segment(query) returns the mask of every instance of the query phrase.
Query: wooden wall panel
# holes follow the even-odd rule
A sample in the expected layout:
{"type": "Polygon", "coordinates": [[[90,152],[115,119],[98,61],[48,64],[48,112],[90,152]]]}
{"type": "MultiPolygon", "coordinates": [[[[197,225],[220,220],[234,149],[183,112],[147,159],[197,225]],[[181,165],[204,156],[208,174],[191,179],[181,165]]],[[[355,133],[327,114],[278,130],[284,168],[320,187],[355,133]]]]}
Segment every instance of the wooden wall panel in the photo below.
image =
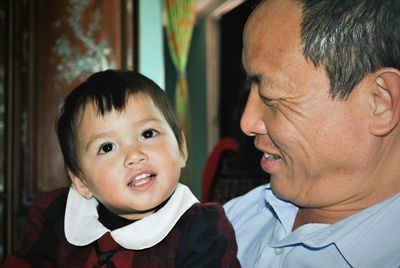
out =
{"type": "Polygon", "coordinates": [[[29,157],[31,173],[34,177],[28,181],[31,198],[41,193],[62,186],[70,184],[65,175],[63,161],[54,129],[54,125],[58,108],[61,104],[64,97],[78,84],[93,72],[110,68],[121,68],[128,59],[121,57],[121,48],[132,49],[132,46],[121,43],[129,39],[121,24],[122,13],[127,1],[111,1],[107,0],[85,1],[73,1],[63,0],[59,1],[47,0],[35,1],[33,13],[32,69],[30,73],[33,75],[29,94],[32,98],[29,107],[31,129],[29,157]]]}
{"type": "Polygon", "coordinates": [[[1,130],[0,137],[4,152],[0,157],[1,164],[0,185],[0,260],[15,249],[19,244],[27,210],[34,200],[44,192],[69,184],[65,174],[63,161],[56,136],[54,124],[58,109],[66,94],[91,73],[108,68],[124,68],[137,69],[137,18],[138,0],[132,0],[0,0],[0,7],[0,103],[0,124],[1,130]]]}

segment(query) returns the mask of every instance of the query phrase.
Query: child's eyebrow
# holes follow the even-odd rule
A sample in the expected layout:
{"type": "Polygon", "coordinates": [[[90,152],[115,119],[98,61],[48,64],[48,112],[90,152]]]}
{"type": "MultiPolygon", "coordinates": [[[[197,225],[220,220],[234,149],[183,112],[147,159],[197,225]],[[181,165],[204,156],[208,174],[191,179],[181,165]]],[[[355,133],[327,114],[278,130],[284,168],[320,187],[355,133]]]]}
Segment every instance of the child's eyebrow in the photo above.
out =
{"type": "Polygon", "coordinates": [[[92,144],[97,140],[100,139],[109,137],[113,131],[108,131],[106,132],[102,132],[91,136],[88,141],[86,145],[85,146],[85,152],[87,152],[92,144]]]}
{"type": "Polygon", "coordinates": [[[155,117],[150,117],[148,118],[144,118],[135,122],[135,124],[144,124],[154,122],[158,123],[162,123],[162,120],[159,119],[155,117]]]}
{"type": "MultiPolygon", "coordinates": [[[[112,130],[110,131],[108,131],[95,134],[90,137],[86,145],[85,146],[85,151],[87,152],[92,144],[98,139],[107,138],[115,131],[112,130]]],[[[164,124],[164,121],[159,119],[159,118],[154,117],[150,117],[148,118],[144,118],[135,122],[135,125],[139,126],[144,125],[150,123],[164,124]]]]}

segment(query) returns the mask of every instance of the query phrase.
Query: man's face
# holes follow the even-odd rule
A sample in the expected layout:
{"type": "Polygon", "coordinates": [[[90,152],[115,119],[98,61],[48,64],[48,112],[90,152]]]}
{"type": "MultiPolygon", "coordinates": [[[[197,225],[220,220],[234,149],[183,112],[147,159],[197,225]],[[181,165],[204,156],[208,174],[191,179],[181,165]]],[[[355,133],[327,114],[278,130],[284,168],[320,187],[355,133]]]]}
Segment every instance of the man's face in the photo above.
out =
{"type": "Polygon", "coordinates": [[[330,83],[325,71],[322,67],[316,67],[305,59],[302,53],[300,28],[301,18],[301,6],[289,0],[274,0],[264,2],[252,15],[246,26],[244,36],[243,65],[252,84],[247,104],[241,120],[241,128],[247,135],[255,135],[255,146],[264,153],[261,162],[262,169],[271,174],[271,185],[275,194],[284,199],[305,207],[337,207],[361,199],[371,191],[372,184],[368,182],[368,175],[372,168],[367,165],[371,161],[370,145],[372,141],[369,135],[365,105],[365,94],[360,94],[365,81],[361,82],[346,101],[333,100],[329,94],[330,83]]]}

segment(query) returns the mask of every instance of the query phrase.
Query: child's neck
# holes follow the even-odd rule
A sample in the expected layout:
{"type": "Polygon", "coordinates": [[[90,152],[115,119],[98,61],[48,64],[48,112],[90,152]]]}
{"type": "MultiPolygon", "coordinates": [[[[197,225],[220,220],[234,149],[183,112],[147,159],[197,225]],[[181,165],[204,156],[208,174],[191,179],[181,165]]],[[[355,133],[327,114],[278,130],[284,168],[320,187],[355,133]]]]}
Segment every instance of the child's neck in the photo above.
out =
{"type": "Polygon", "coordinates": [[[98,220],[107,228],[112,231],[116,229],[121,228],[145,217],[146,214],[150,214],[149,215],[159,210],[160,209],[169,201],[170,197],[163,202],[154,208],[144,211],[140,213],[137,213],[138,215],[138,219],[128,219],[117,215],[108,210],[103,204],[99,203],[97,209],[99,217],[98,220]],[[139,217],[141,215],[143,216],[139,217]]]}

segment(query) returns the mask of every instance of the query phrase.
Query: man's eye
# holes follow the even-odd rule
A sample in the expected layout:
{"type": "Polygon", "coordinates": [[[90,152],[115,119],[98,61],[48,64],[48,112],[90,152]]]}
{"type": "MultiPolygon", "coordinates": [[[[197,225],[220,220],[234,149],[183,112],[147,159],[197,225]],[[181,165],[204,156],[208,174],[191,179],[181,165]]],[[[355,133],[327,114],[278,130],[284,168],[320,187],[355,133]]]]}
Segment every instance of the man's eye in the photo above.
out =
{"type": "Polygon", "coordinates": [[[159,132],[153,129],[147,129],[149,130],[145,130],[142,134],[142,136],[144,139],[148,139],[153,137],[159,134],[159,132]]]}
{"type": "Polygon", "coordinates": [[[100,154],[104,154],[109,152],[113,150],[115,147],[115,145],[111,143],[105,143],[101,145],[99,151],[100,154]]]}
{"type": "Polygon", "coordinates": [[[265,96],[261,96],[261,98],[264,104],[268,106],[273,106],[274,104],[274,100],[266,97],[265,96]]]}
{"type": "Polygon", "coordinates": [[[272,99],[266,97],[262,97],[263,102],[267,104],[271,103],[272,99]]]}

